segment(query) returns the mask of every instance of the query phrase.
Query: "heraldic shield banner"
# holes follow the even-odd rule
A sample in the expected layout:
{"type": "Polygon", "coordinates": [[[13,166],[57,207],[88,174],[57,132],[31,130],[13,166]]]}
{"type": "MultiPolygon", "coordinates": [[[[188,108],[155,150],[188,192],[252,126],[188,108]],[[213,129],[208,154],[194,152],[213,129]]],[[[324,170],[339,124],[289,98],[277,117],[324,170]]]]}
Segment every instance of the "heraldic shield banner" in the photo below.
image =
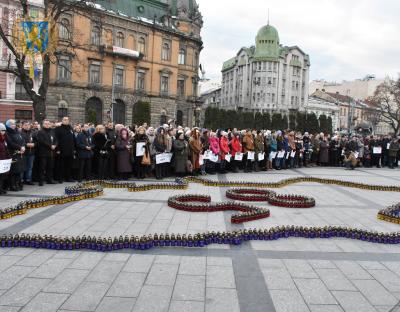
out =
{"type": "Polygon", "coordinates": [[[24,44],[25,52],[36,53],[45,53],[47,50],[49,42],[49,21],[21,21],[21,27],[23,31],[24,37],[24,44]]]}

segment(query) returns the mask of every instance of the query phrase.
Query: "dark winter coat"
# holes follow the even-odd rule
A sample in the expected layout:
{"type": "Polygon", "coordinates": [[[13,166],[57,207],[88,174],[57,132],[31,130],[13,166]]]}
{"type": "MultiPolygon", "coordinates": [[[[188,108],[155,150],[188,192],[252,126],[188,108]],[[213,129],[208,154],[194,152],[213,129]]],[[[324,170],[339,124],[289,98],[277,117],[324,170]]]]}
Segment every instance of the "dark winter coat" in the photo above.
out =
{"type": "Polygon", "coordinates": [[[61,125],[55,129],[55,134],[58,144],[57,148],[60,153],[62,157],[72,157],[74,153],[75,149],[75,142],[73,130],[71,126],[69,125],[61,125]]]}
{"type": "Polygon", "coordinates": [[[21,134],[25,142],[25,144],[26,149],[24,155],[26,156],[30,156],[34,154],[35,152],[35,148],[37,146],[36,137],[36,133],[31,131],[32,130],[27,131],[22,129],[21,134]],[[36,146],[32,148],[28,148],[26,145],[28,143],[34,143],[35,145],[36,146]]]}
{"type": "Polygon", "coordinates": [[[129,140],[130,139],[126,139],[118,138],[115,145],[116,147],[117,169],[118,173],[128,173],[132,172],[131,156],[130,152],[131,151],[127,149],[127,146],[131,144],[129,140]]]}
{"type": "Polygon", "coordinates": [[[54,134],[52,129],[48,129],[44,128],[37,132],[37,144],[38,142],[37,151],[37,155],[40,157],[50,157],[54,156],[54,152],[51,148],[52,145],[57,145],[57,142],[54,134]]]}
{"type": "Polygon", "coordinates": [[[20,153],[21,147],[25,146],[25,142],[21,135],[18,131],[8,127],[6,129],[6,140],[8,152],[11,157],[13,160],[13,162],[11,166],[10,172],[15,174],[20,173],[24,171],[24,165],[23,161],[22,156],[20,153]]]}
{"type": "Polygon", "coordinates": [[[189,155],[189,145],[187,141],[178,139],[173,141],[174,160],[174,164],[175,172],[178,173],[185,173],[186,171],[186,165],[189,155]]]}
{"type": "Polygon", "coordinates": [[[93,152],[94,146],[91,135],[87,132],[83,131],[78,134],[76,138],[76,142],[77,154],[79,159],[88,159],[92,157],[93,156],[93,152]],[[91,147],[91,150],[88,150],[87,147],[91,147]]]}
{"type": "Polygon", "coordinates": [[[0,160],[1,160],[9,159],[10,157],[7,148],[7,144],[5,138],[1,133],[0,136],[0,160]]]}
{"type": "Polygon", "coordinates": [[[319,144],[319,162],[322,163],[328,163],[329,161],[329,145],[327,141],[322,140],[319,144]]]}

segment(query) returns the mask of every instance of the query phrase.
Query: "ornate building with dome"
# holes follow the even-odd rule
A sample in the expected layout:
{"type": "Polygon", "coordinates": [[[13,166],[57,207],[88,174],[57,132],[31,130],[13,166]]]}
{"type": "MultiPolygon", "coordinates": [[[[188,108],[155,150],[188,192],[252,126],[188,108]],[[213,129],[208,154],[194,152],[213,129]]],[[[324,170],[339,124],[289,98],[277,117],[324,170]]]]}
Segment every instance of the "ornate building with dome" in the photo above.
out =
{"type": "Polygon", "coordinates": [[[221,108],[257,112],[280,112],[286,114],[296,110],[302,110],[307,104],[310,60],[308,55],[297,46],[284,46],[280,43],[278,31],[269,23],[259,30],[255,39],[255,46],[241,48],[235,56],[223,63],[222,74],[221,108]]]}

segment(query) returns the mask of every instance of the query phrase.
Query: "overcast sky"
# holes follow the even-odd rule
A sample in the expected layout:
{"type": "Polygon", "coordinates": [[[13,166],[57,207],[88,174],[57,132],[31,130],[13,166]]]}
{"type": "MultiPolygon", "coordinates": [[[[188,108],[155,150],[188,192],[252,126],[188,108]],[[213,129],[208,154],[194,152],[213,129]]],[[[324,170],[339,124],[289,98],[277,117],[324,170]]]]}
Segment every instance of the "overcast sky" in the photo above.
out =
{"type": "Polygon", "coordinates": [[[396,78],[400,70],[400,0],[278,0],[197,0],[204,20],[204,25],[202,32],[204,47],[201,53],[201,62],[205,68],[207,78],[218,79],[221,75],[220,70],[224,61],[234,56],[242,46],[254,45],[255,37],[259,28],[267,23],[268,7],[270,11],[270,24],[278,29],[281,44],[290,46],[297,45],[306,53],[310,55],[311,65],[310,79],[324,79],[330,81],[340,81],[361,78],[368,74],[375,74],[378,79],[388,75],[396,78]]]}

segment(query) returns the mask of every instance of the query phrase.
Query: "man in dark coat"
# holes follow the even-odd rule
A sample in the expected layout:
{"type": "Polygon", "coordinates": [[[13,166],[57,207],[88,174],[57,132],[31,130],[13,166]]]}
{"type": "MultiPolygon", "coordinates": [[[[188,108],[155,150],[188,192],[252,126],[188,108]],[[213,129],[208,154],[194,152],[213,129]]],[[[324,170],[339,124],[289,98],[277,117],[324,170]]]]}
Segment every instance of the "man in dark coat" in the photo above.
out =
{"type": "Polygon", "coordinates": [[[22,179],[26,185],[35,185],[32,181],[32,173],[35,156],[36,137],[35,133],[32,132],[31,127],[31,123],[25,120],[22,124],[21,136],[22,136],[25,142],[25,146],[26,150],[23,156],[24,164],[24,171],[22,175],[22,179]]]}
{"type": "Polygon", "coordinates": [[[18,191],[23,189],[21,178],[21,174],[24,170],[23,155],[25,151],[25,142],[23,138],[17,129],[15,120],[8,120],[6,123],[6,140],[8,152],[11,157],[13,161],[11,167],[9,177],[9,181],[10,191],[18,191]]]}
{"type": "Polygon", "coordinates": [[[106,132],[107,137],[110,141],[110,143],[108,149],[109,154],[108,155],[109,159],[108,164],[108,172],[109,176],[112,180],[116,178],[116,155],[115,146],[117,138],[117,134],[114,129],[114,124],[111,122],[107,123],[106,132]]]}
{"type": "Polygon", "coordinates": [[[72,167],[75,150],[75,142],[73,130],[70,124],[69,117],[63,117],[61,125],[55,129],[55,136],[58,143],[57,150],[59,154],[59,162],[57,167],[57,180],[60,182],[64,181],[68,182],[72,182],[71,177],[72,167]]]}
{"type": "Polygon", "coordinates": [[[48,120],[44,120],[43,123],[42,129],[38,131],[37,136],[37,144],[38,142],[37,150],[37,154],[39,158],[39,186],[43,186],[45,177],[48,184],[54,184],[53,177],[54,161],[55,151],[57,146],[57,142],[55,136],[51,127],[51,122],[48,120]]]}
{"type": "Polygon", "coordinates": [[[94,145],[92,141],[92,138],[89,132],[89,124],[84,124],[82,131],[77,135],[76,140],[77,153],[79,161],[79,176],[78,181],[81,182],[83,178],[89,180],[91,176],[91,165],[93,154],[94,145]]]}

